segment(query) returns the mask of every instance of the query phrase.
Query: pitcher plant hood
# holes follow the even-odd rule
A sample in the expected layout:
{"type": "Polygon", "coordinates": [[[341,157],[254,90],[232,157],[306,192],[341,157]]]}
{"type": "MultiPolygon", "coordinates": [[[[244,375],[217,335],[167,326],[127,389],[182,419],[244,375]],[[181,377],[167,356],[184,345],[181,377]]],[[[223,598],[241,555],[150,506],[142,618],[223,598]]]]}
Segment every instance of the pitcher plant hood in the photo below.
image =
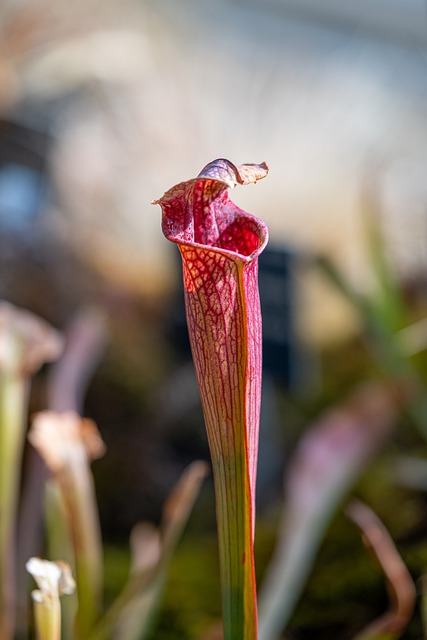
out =
{"type": "Polygon", "coordinates": [[[176,185],[156,202],[162,207],[162,229],[166,238],[178,245],[182,258],[186,314],[192,352],[203,408],[213,467],[216,496],[225,640],[255,640],[257,633],[256,594],[253,555],[254,509],[262,371],[262,353],[261,314],[258,287],[258,257],[267,244],[268,232],[265,223],[236,206],[229,198],[228,189],[237,185],[255,182],[268,174],[267,164],[249,164],[237,166],[227,160],[219,159],[207,165],[196,178],[176,185]]]}

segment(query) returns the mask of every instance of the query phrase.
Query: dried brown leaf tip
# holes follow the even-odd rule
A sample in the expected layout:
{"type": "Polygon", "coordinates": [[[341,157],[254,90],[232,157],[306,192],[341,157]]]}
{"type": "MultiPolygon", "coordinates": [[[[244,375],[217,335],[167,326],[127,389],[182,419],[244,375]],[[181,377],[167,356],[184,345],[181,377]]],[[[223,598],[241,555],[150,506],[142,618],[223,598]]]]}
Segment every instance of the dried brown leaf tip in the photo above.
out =
{"type": "Polygon", "coordinates": [[[63,342],[59,333],[43,320],[33,313],[21,309],[7,302],[0,301],[0,373],[9,372],[27,376],[36,372],[43,363],[52,361],[58,358],[63,348],[63,342]]]}
{"type": "Polygon", "coordinates": [[[205,166],[199,174],[198,178],[205,178],[217,180],[224,183],[233,188],[238,184],[244,185],[246,184],[255,183],[259,180],[267,176],[269,170],[267,164],[264,162],[260,164],[248,164],[236,165],[226,159],[217,159],[205,166]]]}
{"type": "Polygon", "coordinates": [[[130,539],[132,555],[132,566],[134,572],[142,572],[147,571],[154,567],[160,560],[162,551],[162,545],[159,531],[152,523],[142,522],[136,525],[132,530],[130,539]]]}
{"type": "Polygon", "coordinates": [[[31,557],[26,564],[27,571],[32,575],[38,586],[38,590],[32,592],[32,598],[39,602],[44,602],[57,599],[60,595],[73,593],[75,589],[75,582],[72,574],[70,565],[62,561],[54,562],[35,557],[31,557]]]}
{"type": "Polygon", "coordinates": [[[87,460],[97,459],[105,453],[105,445],[94,422],[88,419],[84,419],[74,412],[61,413],[50,411],[46,411],[35,414],[29,434],[28,439],[37,450],[53,473],[58,473],[66,467],[86,464],[87,460]]]}

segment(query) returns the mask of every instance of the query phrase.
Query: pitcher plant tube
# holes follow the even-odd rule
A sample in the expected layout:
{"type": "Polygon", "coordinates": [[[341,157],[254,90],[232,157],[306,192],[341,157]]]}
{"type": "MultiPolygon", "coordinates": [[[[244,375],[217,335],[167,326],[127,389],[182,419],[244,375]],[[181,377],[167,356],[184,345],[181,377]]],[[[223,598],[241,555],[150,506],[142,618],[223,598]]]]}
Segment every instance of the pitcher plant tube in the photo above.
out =
{"type": "Polygon", "coordinates": [[[15,634],[16,614],[15,616],[16,600],[15,567],[17,548],[15,535],[18,517],[21,473],[21,466],[25,437],[29,390],[31,378],[42,365],[59,357],[62,349],[62,338],[52,327],[32,313],[19,308],[5,301],[0,301],[0,637],[4,640],[12,640],[15,634]]]}
{"type": "Polygon", "coordinates": [[[185,305],[191,347],[201,398],[210,449],[215,483],[224,631],[224,640],[255,640],[257,636],[257,608],[253,548],[255,515],[254,511],[262,369],[261,314],[258,287],[258,257],[267,244],[268,230],[263,222],[239,208],[229,199],[228,188],[257,181],[268,174],[267,164],[249,164],[237,166],[224,159],[218,159],[207,165],[196,178],[176,185],[155,202],[162,207],[162,230],[167,239],[177,244],[182,257],[185,305]]]}

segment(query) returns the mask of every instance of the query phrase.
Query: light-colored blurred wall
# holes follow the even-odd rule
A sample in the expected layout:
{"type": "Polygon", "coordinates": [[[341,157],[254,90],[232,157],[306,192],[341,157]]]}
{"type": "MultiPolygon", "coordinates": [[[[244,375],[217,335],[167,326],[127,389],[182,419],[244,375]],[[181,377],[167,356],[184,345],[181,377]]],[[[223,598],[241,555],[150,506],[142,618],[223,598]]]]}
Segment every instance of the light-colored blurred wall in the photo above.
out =
{"type": "MultiPolygon", "coordinates": [[[[427,46],[423,36],[424,7],[416,0],[405,4],[396,0],[382,0],[384,21],[376,3],[365,0],[355,13],[342,11],[342,3],[305,0],[301,3],[273,0],[258,4],[250,0],[155,0],[113,5],[104,14],[99,3],[93,3],[82,29],[73,29],[66,38],[53,38],[20,66],[20,79],[25,95],[47,101],[58,95],[71,95],[55,122],[56,143],[53,158],[53,175],[61,196],[51,219],[85,257],[113,277],[149,293],[161,289],[170,281],[171,249],[160,233],[160,210],[149,203],[173,184],[196,175],[214,157],[227,157],[236,163],[268,161],[271,175],[256,185],[236,190],[232,196],[239,205],[267,220],[273,243],[290,243],[303,253],[325,251],[332,255],[356,283],[363,284],[368,272],[363,255],[361,201],[366,185],[377,193],[387,223],[386,232],[396,264],[408,271],[427,268],[427,46]]],[[[308,288],[308,299],[317,309],[314,322],[308,321],[306,331],[335,333],[334,318],[341,324],[345,308],[331,314],[332,298],[319,286],[308,288]]]]}

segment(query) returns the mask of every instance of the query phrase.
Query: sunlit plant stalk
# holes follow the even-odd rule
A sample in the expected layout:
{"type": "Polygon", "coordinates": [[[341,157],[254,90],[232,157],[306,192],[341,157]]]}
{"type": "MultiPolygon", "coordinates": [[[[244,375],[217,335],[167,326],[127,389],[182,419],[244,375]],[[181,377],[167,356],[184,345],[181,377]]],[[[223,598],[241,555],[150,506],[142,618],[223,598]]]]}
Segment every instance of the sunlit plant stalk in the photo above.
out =
{"type": "Polygon", "coordinates": [[[90,468],[90,461],[103,455],[105,447],[95,425],[92,421],[80,418],[75,412],[60,413],[47,411],[36,414],[29,433],[29,440],[43,458],[54,477],[60,490],[66,513],[74,552],[78,601],[76,628],[77,638],[87,638],[100,613],[103,575],[102,543],[92,474],[90,468]]]}
{"type": "MultiPolygon", "coordinates": [[[[74,555],[65,507],[60,488],[54,478],[49,480],[49,471],[43,459],[34,451],[29,450],[25,463],[25,480],[21,494],[18,539],[18,579],[19,611],[18,620],[26,621],[27,617],[28,595],[27,590],[28,575],[24,566],[27,559],[37,553],[41,549],[43,529],[47,532],[48,557],[57,557],[67,561],[74,567],[74,555]],[[43,528],[43,517],[47,519],[43,528]]],[[[99,361],[106,342],[106,326],[105,319],[100,309],[92,307],[83,307],[70,321],[64,332],[64,348],[61,356],[55,364],[49,368],[46,390],[48,409],[59,412],[72,411],[80,414],[83,408],[85,391],[99,361]]],[[[62,602],[62,640],[71,640],[77,608],[77,593],[62,602]]],[[[25,638],[25,629],[21,635],[25,638]]]]}
{"type": "Polygon", "coordinates": [[[191,346],[201,397],[211,454],[215,484],[225,640],[254,640],[257,636],[257,610],[253,547],[255,514],[254,509],[261,385],[261,318],[258,287],[258,256],[267,244],[268,233],[265,224],[236,206],[228,197],[228,188],[256,181],[266,176],[268,170],[266,164],[236,166],[227,160],[219,159],[207,165],[197,178],[176,185],[157,202],[163,208],[162,227],[165,237],[178,245],[182,258],[186,312],[191,346]]]}
{"type": "MultiPolygon", "coordinates": [[[[67,512],[67,508],[64,502],[61,489],[54,477],[45,481],[44,511],[46,539],[46,556],[52,558],[60,558],[67,562],[73,569],[74,575],[76,565],[75,560],[75,556],[67,512]]],[[[61,640],[75,640],[75,625],[78,608],[78,595],[76,591],[64,601],[61,602],[61,640]]]]}
{"type": "Polygon", "coordinates": [[[32,591],[32,597],[34,610],[35,624],[37,640],[61,640],[61,613],[60,596],[63,594],[69,594],[73,593],[75,586],[70,567],[67,563],[61,562],[53,562],[34,557],[26,563],[27,571],[32,575],[38,586],[37,590],[32,591]]]}
{"type": "Polygon", "coordinates": [[[16,552],[15,545],[21,463],[25,434],[28,394],[30,378],[45,361],[53,360],[60,354],[61,342],[59,335],[47,324],[31,313],[21,310],[6,302],[0,302],[0,515],[0,637],[5,640],[13,637],[15,624],[16,591],[15,582],[15,562],[16,552]]]}

